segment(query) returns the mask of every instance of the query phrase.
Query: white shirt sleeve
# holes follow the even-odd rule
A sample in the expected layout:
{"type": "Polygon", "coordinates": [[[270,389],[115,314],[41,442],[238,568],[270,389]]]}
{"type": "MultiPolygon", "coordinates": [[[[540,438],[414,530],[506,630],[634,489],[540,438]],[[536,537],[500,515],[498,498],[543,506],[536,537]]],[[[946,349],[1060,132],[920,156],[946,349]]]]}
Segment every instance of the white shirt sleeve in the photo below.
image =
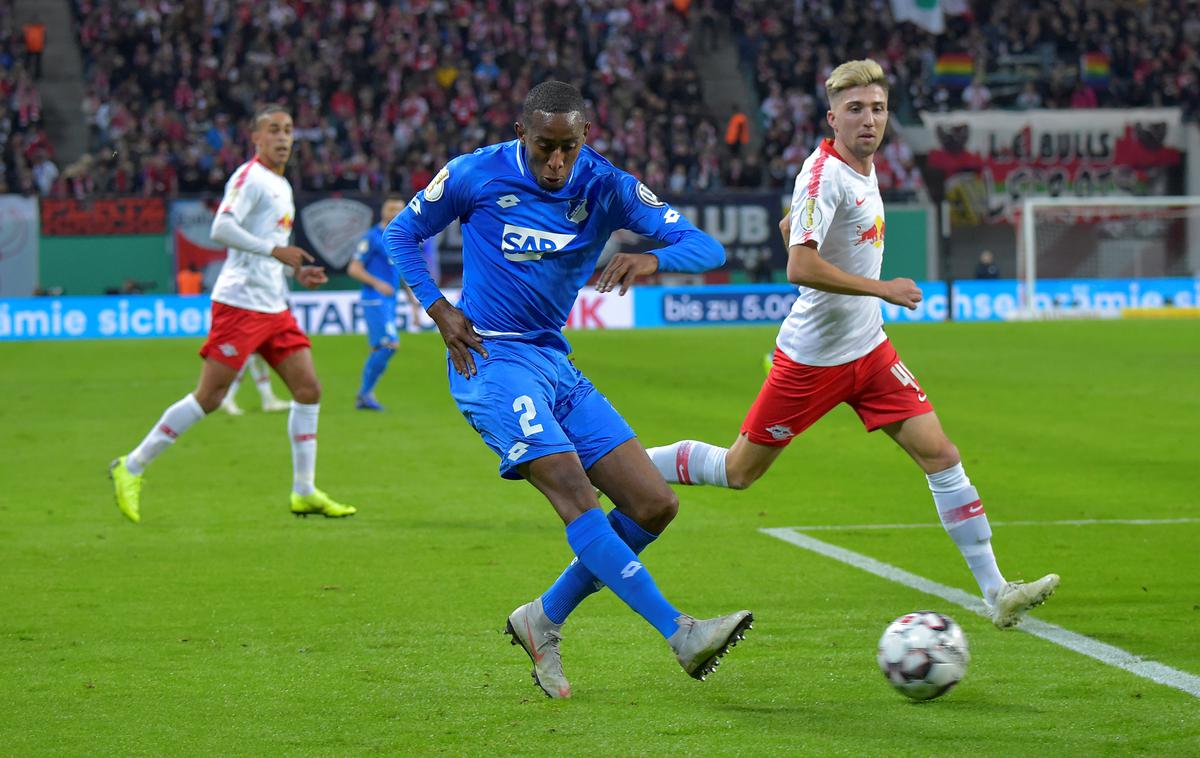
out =
{"type": "Polygon", "coordinates": [[[820,154],[817,159],[803,169],[797,176],[791,204],[791,226],[789,247],[814,241],[820,247],[824,241],[837,209],[842,201],[842,187],[825,169],[825,154],[820,154]]]}
{"type": "Polygon", "coordinates": [[[258,199],[261,191],[256,182],[245,181],[246,177],[242,172],[238,172],[227,184],[222,201],[215,215],[209,236],[215,241],[229,247],[269,257],[275,246],[273,242],[253,235],[242,226],[258,199]]]}

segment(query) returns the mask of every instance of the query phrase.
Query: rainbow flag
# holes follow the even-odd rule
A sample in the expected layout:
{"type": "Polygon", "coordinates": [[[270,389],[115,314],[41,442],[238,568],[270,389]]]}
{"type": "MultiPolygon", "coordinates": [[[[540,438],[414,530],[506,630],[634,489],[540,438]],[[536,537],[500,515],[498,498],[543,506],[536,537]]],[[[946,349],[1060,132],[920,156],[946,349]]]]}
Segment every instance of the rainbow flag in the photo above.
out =
{"type": "Polygon", "coordinates": [[[1094,88],[1105,88],[1109,85],[1110,73],[1110,59],[1104,52],[1092,52],[1081,55],[1080,70],[1081,79],[1084,83],[1094,88]]]}
{"type": "Polygon", "coordinates": [[[939,56],[935,65],[934,78],[934,83],[949,87],[965,87],[971,83],[975,67],[972,57],[966,53],[946,53],[939,56]]]}

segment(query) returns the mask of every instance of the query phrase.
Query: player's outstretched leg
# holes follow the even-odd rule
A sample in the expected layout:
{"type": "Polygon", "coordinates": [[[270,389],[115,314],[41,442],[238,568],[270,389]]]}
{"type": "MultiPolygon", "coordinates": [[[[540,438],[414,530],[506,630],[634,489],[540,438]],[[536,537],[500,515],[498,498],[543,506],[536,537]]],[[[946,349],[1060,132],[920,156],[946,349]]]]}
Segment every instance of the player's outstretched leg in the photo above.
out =
{"type": "Polygon", "coordinates": [[[247,363],[260,396],[262,411],[267,412],[278,412],[290,409],[290,402],[277,397],[274,393],[271,385],[270,372],[265,362],[259,354],[255,353],[248,358],[247,363]]]}
{"type": "Polygon", "coordinates": [[[374,395],[374,388],[387,367],[396,350],[389,347],[377,347],[372,350],[365,363],[362,373],[362,382],[356,398],[355,408],[362,410],[384,411],[384,407],[379,404],[374,395]]]}
{"type": "Polygon", "coordinates": [[[220,409],[226,413],[233,416],[239,416],[244,415],[244,410],[236,403],[236,396],[246,369],[247,364],[243,364],[232,381],[220,403],[220,409]]]}
{"type": "Polygon", "coordinates": [[[750,624],[750,611],[741,611],[719,619],[699,621],[676,610],[661,594],[649,572],[614,531],[599,508],[591,508],[576,518],[566,527],[568,542],[585,568],[660,632],[670,645],[681,665],[688,674],[701,679],[716,668],[715,661],[728,650],[750,624]]]}
{"type": "Polygon", "coordinates": [[[1001,629],[1015,628],[1031,609],[1040,605],[1054,593],[1060,582],[1059,576],[1052,573],[1030,583],[1018,581],[1009,582],[1000,587],[989,604],[993,624],[1001,629]]]}
{"type": "Polygon", "coordinates": [[[140,494],[142,486],[144,469],[163,452],[175,442],[180,435],[205,416],[205,412],[193,394],[189,393],[184,398],[167,408],[151,430],[133,451],[114,460],[108,470],[113,483],[116,501],[121,513],[135,523],[140,523],[140,494]]]}
{"type": "Polygon", "coordinates": [[[676,619],[679,629],[667,640],[676,657],[686,673],[698,680],[704,680],[720,663],[719,658],[745,636],[745,632],[752,627],[753,616],[750,611],[744,610],[712,619],[700,620],[684,615],[676,619]]]}
{"type": "Polygon", "coordinates": [[[529,656],[534,665],[531,673],[534,681],[549,698],[569,698],[571,694],[570,685],[564,674],[559,647],[561,640],[561,624],[552,622],[545,614],[541,597],[516,609],[507,618],[506,632],[512,639],[512,644],[521,646],[529,656]]]}
{"type": "Polygon", "coordinates": [[[726,461],[729,449],[693,440],[683,440],[672,444],[651,448],[646,451],[652,462],[668,483],[690,485],[702,485],[707,484],[728,488],[726,461]]]}

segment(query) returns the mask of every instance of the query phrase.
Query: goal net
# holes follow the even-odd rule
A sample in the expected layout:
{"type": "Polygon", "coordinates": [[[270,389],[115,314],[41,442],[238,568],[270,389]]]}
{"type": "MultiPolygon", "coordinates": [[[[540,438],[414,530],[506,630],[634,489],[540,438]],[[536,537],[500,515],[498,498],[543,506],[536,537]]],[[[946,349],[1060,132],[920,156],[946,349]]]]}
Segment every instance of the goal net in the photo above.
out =
{"type": "Polygon", "coordinates": [[[1045,318],[1059,316],[1095,317],[1120,316],[1120,308],[1138,304],[1107,303],[1100,309],[1089,303],[1073,302],[1069,294],[1047,294],[1046,279],[1131,279],[1196,276],[1200,271],[1200,197],[1161,197],[1051,198],[1027,198],[1020,208],[1018,242],[1018,278],[1023,282],[1020,318],[1045,318]]]}

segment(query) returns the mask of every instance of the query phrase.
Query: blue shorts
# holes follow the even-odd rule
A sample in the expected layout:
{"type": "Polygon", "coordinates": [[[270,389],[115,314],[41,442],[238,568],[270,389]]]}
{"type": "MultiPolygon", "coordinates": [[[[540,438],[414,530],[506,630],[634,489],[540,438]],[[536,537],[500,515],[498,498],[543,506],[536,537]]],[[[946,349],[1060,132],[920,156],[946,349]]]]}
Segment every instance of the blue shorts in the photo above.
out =
{"type": "Polygon", "coordinates": [[[396,326],[396,306],[394,301],[385,301],[364,302],[360,303],[362,313],[367,329],[369,343],[372,348],[389,347],[394,347],[398,345],[398,334],[396,326]]]}
{"type": "Polygon", "coordinates": [[[577,453],[585,470],[622,443],[637,436],[611,404],[577,368],[561,350],[513,340],[486,339],[483,343],[490,356],[486,359],[473,352],[478,374],[469,380],[458,375],[447,357],[451,393],[462,414],[500,459],[499,473],[505,479],[521,479],[516,466],[547,455],[573,451],[577,453]]]}

